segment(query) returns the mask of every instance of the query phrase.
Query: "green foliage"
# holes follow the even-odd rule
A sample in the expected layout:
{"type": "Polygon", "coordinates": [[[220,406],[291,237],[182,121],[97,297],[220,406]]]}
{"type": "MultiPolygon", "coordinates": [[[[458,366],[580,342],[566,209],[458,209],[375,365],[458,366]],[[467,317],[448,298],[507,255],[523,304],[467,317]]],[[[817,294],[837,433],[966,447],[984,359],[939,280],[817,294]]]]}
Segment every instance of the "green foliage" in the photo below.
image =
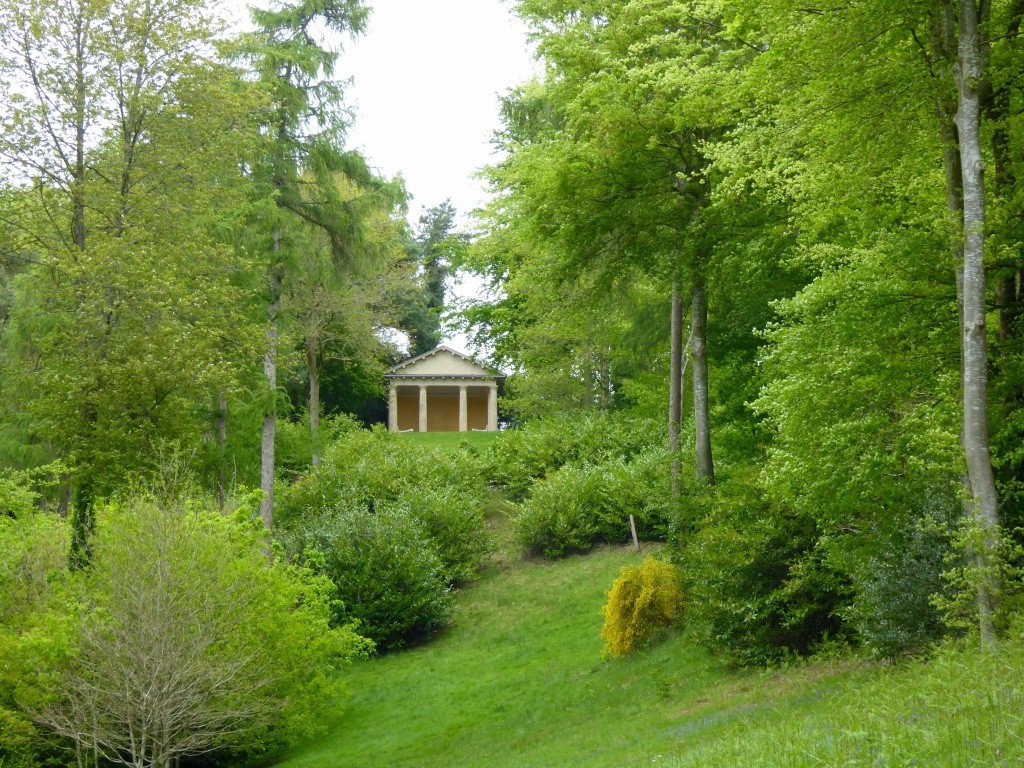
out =
{"type": "Polygon", "coordinates": [[[419,218],[415,236],[409,247],[411,260],[416,266],[419,273],[418,290],[406,298],[404,313],[399,325],[411,335],[409,353],[414,356],[430,351],[441,343],[441,329],[442,315],[445,305],[446,281],[452,273],[459,254],[465,246],[466,236],[455,231],[456,210],[449,199],[426,210],[419,218]]]}
{"type": "Polygon", "coordinates": [[[945,588],[933,592],[930,597],[932,605],[948,628],[969,634],[977,630],[978,624],[977,602],[979,589],[983,587],[994,590],[996,599],[993,619],[997,629],[1005,632],[1020,622],[1024,596],[1024,548],[1019,542],[1021,531],[1000,532],[995,541],[990,541],[984,531],[974,521],[949,520],[939,531],[945,535],[946,546],[942,551],[944,569],[941,574],[945,588]],[[983,547],[990,552],[990,559],[983,560],[975,556],[983,547]]]}
{"type": "Polygon", "coordinates": [[[47,609],[60,591],[60,578],[65,568],[69,537],[68,525],[55,515],[38,511],[37,498],[28,473],[5,473],[0,479],[0,659],[4,660],[0,665],[0,764],[7,768],[35,768],[39,766],[64,764],[61,746],[51,744],[17,703],[14,695],[24,681],[24,672],[17,660],[22,636],[35,628],[38,613],[47,609]]]}
{"type": "Polygon", "coordinates": [[[323,713],[337,711],[345,692],[339,672],[348,661],[373,647],[350,627],[328,627],[330,582],[306,569],[266,560],[266,534],[244,504],[230,517],[203,503],[180,497],[158,499],[139,497],[97,508],[97,526],[89,568],[46,577],[55,587],[48,602],[34,610],[30,624],[12,640],[12,665],[6,669],[17,676],[12,687],[17,703],[38,723],[88,752],[127,754],[147,764],[215,749],[261,755],[321,728],[323,713]]]}
{"type": "Polygon", "coordinates": [[[625,414],[591,410],[581,410],[529,420],[522,426],[502,432],[498,440],[483,453],[482,460],[485,473],[489,481],[500,486],[509,497],[519,501],[529,494],[536,480],[541,480],[562,466],[572,462],[597,464],[608,459],[620,459],[627,462],[653,445],[664,444],[666,432],[663,421],[631,417],[625,414]]]}
{"type": "Polygon", "coordinates": [[[648,556],[641,566],[623,566],[608,595],[608,601],[602,610],[605,620],[600,636],[605,640],[604,654],[622,656],[633,652],[657,630],[672,625],[682,607],[683,597],[676,567],[670,563],[648,556]]]}
{"type": "Polygon", "coordinates": [[[295,520],[278,536],[292,556],[331,579],[334,585],[333,621],[339,625],[355,622],[361,633],[372,639],[380,650],[391,650],[426,637],[447,625],[452,617],[452,596],[436,546],[422,523],[406,508],[398,506],[367,508],[355,500],[337,501],[326,509],[311,510],[301,520],[295,520]]]}
{"type": "Polygon", "coordinates": [[[358,429],[346,432],[326,453],[323,462],[282,494],[277,519],[288,528],[299,530],[323,513],[333,511],[339,499],[352,508],[364,508],[377,513],[394,512],[417,519],[441,564],[443,578],[450,584],[474,578],[491,547],[483,512],[490,492],[471,453],[460,450],[432,450],[378,427],[373,430],[358,429]]]}
{"type": "MultiPolygon", "coordinates": [[[[304,413],[299,420],[282,419],[277,423],[275,461],[278,473],[284,480],[295,480],[308,471],[311,465],[312,454],[308,413],[304,413]]],[[[346,414],[333,414],[320,419],[320,438],[323,445],[328,445],[361,428],[356,419],[346,414]]]]}
{"type": "Polygon", "coordinates": [[[827,636],[840,637],[844,631],[836,611],[846,604],[852,590],[848,578],[838,571],[817,545],[821,536],[814,520],[768,504],[756,488],[736,482],[719,486],[689,500],[692,506],[689,530],[681,534],[678,563],[687,600],[687,622],[709,646],[727,652],[742,665],[775,661],[790,653],[805,653],[827,636]]]}
{"type": "Polygon", "coordinates": [[[586,551],[598,543],[616,543],[628,541],[631,536],[629,516],[634,515],[639,537],[649,540],[666,540],[671,525],[669,500],[668,457],[664,450],[650,449],[628,459],[620,457],[610,458],[601,463],[573,463],[564,465],[535,484],[529,497],[519,504],[514,514],[515,534],[518,543],[528,552],[554,558],[573,552],[586,551]]]}
{"type": "Polygon", "coordinates": [[[885,658],[895,658],[907,653],[918,651],[941,638],[951,625],[938,606],[948,602],[953,594],[976,603],[978,590],[957,590],[946,576],[951,560],[962,559],[962,551],[951,545],[951,533],[960,514],[958,499],[952,495],[933,494],[926,501],[930,502],[919,517],[877,531],[867,553],[863,552],[850,569],[855,597],[842,612],[868,653],[885,658]]]}

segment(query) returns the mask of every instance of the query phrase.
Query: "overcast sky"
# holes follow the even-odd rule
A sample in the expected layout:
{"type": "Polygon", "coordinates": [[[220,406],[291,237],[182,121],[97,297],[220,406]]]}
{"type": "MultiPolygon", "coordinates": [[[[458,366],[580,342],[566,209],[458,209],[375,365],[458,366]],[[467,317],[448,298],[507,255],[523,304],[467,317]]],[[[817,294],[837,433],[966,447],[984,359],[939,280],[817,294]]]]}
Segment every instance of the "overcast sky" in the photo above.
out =
{"type": "Polygon", "coordinates": [[[349,135],[349,146],[363,150],[373,166],[388,176],[401,172],[413,197],[409,218],[415,222],[422,210],[450,198],[460,214],[465,214],[485,200],[480,182],[471,178],[475,171],[493,160],[489,140],[498,123],[498,95],[529,78],[534,66],[522,25],[502,0],[368,0],[373,9],[367,33],[355,42],[346,43],[338,73],[354,78],[345,100],[357,110],[356,123],[349,135]]]}
{"type": "MultiPolygon", "coordinates": [[[[464,223],[466,214],[487,199],[481,182],[472,177],[481,167],[495,160],[490,143],[492,133],[499,127],[498,97],[511,87],[528,80],[536,67],[526,40],[525,28],[503,0],[368,0],[373,9],[367,33],[354,42],[347,42],[340,60],[339,75],[354,78],[345,101],[356,110],[356,122],[349,134],[349,147],[361,149],[375,168],[388,177],[401,173],[412,196],[408,218],[415,223],[425,208],[433,207],[450,198],[464,223]]],[[[478,296],[480,286],[469,278],[454,288],[458,297],[478,296]]],[[[443,342],[465,353],[467,340],[459,334],[443,342]]]]}

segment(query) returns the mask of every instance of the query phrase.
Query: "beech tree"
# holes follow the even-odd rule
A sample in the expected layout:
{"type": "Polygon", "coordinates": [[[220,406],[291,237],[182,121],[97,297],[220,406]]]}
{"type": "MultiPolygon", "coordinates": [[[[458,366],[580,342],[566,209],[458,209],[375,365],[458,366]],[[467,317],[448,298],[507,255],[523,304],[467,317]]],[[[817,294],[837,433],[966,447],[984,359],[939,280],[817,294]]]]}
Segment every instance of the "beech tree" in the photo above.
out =
{"type": "MultiPolygon", "coordinates": [[[[535,30],[547,72],[544,80],[511,93],[505,103],[506,129],[502,137],[509,158],[491,171],[492,184],[514,201],[507,209],[515,218],[494,221],[495,232],[510,224],[531,229],[534,237],[552,243],[562,257],[562,275],[569,277],[588,270],[604,274],[608,283],[633,272],[659,280],[666,298],[677,285],[692,308],[689,351],[693,386],[695,471],[700,482],[714,483],[707,327],[715,289],[712,282],[725,251],[743,238],[715,206],[716,177],[711,173],[709,149],[738,116],[730,97],[721,97],[756,50],[727,36],[714,4],[617,2],[594,5],[523,0],[517,11],[535,30]]],[[[678,323],[682,304],[675,303],[671,318],[678,323]]]]}

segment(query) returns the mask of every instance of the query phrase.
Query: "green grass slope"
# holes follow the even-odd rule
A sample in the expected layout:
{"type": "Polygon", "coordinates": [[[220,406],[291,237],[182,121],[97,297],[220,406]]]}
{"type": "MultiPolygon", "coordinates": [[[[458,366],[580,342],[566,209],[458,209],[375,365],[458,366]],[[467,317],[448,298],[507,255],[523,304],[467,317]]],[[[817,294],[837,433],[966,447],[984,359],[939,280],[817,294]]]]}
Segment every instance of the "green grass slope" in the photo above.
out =
{"type": "Polygon", "coordinates": [[[353,693],[346,716],[320,740],[290,754],[280,765],[296,768],[323,766],[371,768],[621,766],[801,768],[805,766],[1024,766],[1024,642],[1010,641],[998,656],[952,646],[925,662],[894,666],[822,661],[779,671],[735,672],[681,635],[667,637],[651,648],[626,659],[601,660],[600,609],[621,565],[639,561],[630,548],[609,548],[557,562],[512,562],[491,568],[480,581],[459,593],[457,624],[430,644],[356,664],[348,675],[353,693]]]}
{"type": "Polygon", "coordinates": [[[680,637],[668,638],[650,650],[625,659],[602,660],[600,633],[605,594],[623,564],[638,562],[630,548],[607,548],[587,556],[555,562],[528,562],[486,573],[482,580],[460,593],[456,626],[426,646],[357,664],[348,675],[353,693],[346,717],[324,738],[292,754],[282,765],[297,768],[312,766],[398,767],[403,766],[604,766],[649,765],[656,756],[677,752],[682,744],[701,742],[708,732],[726,731],[735,718],[763,717],[755,709],[782,696],[792,698],[818,689],[820,673],[805,671],[789,676],[729,673],[722,663],[680,637]]]}

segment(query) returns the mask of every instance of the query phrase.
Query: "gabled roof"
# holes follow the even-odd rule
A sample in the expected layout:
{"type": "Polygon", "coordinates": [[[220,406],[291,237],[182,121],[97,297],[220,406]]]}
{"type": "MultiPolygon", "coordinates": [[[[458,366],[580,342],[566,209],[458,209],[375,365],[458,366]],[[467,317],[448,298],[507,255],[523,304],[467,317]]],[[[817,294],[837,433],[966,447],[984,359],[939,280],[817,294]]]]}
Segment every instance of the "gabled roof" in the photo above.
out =
{"type": "Polygon", "coordinates": [[[459,366],[460,370],[453,371],[450,375],[501,379],[505,378],[503,374],[481,365],[467,355],[463,354],[444,345],[440,345],[434,349],[411,358],[395,366],[386,372],[385,376],[389,378],[395,378],[407,376],[445,376],[444,372],[439,372],[434,365],[424,365],[432,358],[449,356],[468,365],[469,371],[466,365],[459,366]],[[416,368],[433,369],[417,371],[416,368]]]}

